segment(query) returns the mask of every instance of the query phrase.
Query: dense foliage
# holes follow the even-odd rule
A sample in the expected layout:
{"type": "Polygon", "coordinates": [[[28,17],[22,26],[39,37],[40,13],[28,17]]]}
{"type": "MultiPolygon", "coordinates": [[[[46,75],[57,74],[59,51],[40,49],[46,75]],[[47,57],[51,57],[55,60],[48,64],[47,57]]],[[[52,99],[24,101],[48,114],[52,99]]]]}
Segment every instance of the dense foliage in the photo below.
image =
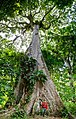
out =
{"type": "MultiPolygon", "coordinates": [[[[5,38],[3,42],[2,40],[2,45],[0,41],[1,48],[0,46],[0,109],[2,105],[3,107],[10,96],[11,95],[13,94],[13,89],[16,75],[15,75],[17,72],[17,64],[18,66],[17,62],[15,49],[14,51],[13,48],[9,47],[9,49],[6,44],[5,46],[6,41],[5,38]]],[[[12,99],[12,96],[11,97],[12,99]]]]}
{"type": "Polygon", "coordinates": [[[43,56],[44,56],[46,63],[51,74],[51,77],[56,85],[57,89],[58,90],[61,97],[64,102],[65,105],[68,110],[73,114],[75,114],[76,112],[75,110],[76,106],[76,54],[75,56],[76,48],[76,34],[75,36],[76,32],[75,27],[75,22],[71,23],[70,24],[70,25],[64,28],[60,29],[60,35],[56,34],[52,36],[52,34],[50,30],[45,34],[49,34],[46,36],[45,35],[45,40],[43,40],[42,47],[43,56]],[[48,41],[46,40],[47,38],[48,40],[48,41]]]}
{"type": "Polygon", "coordinates": [[[0,108],[3,107],[4,107],[5,103],[8,107],[8,104],[6,104],[7,100],[10,104],[11,103],[12,106],[14,98],[13,96],[14,96],[13,92],[14,94],[14,90],[17,85],[19,80],[24,79],[25,81],[26,87],[26,91],[27,91],[29,96],[30,96],[32,91],[33,91],[33,87],[37,80],[38,81],[45,82],[46,78],[46,77],[43,72],[44,71],[38,70],[37,69],[36,63],[37,63],[35,59],[31,58],[30,58],[26,55],[24,53],[20,53],[15,50],[14,48],[10,47],[5,47],[5,46],[4,42],[0,50],[0,67],[1,65],[0,71],[0,75],[1,73],[0,78],[0,108]],[[11,94],[11,98],[10,96],[11,94]],[[3,47],[5,48],[2,48],[3,47]]]}
{"type": "Polygon", "coordinates": [[[47,5],[51,5],[51,3],[54,3],[57,7],[62,9],[64,6],[68,6],[68,5],[72,4],[73,0],[68,1],[70,0],[65,1],[67,0],[61,0],[63,1],[59,0],[49,0],[51,1],[47,0],[42,1],[38,0],[25,0],[27,1],[23,0],[12,0],[14,1],[9,0],[5,1],[7,0],[0,0],[0,20],[6,18],[8,16],[14,17],[14,15],[18,13],[18,14],[22,14],[23,11],[31,10],[35,10],[34,9],[39,7],[40,6],[43,8],[41,9],[45,9],[46,4],[47,5]]]}

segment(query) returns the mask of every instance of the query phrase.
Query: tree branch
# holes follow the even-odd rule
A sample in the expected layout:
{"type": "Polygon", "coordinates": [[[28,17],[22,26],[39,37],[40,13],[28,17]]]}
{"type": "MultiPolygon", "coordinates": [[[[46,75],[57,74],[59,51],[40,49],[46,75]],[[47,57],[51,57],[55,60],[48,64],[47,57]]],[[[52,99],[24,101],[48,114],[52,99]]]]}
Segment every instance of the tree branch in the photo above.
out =
{"type": "Polygon", "coordinates": [[[13,44],[20,36],[21,35],[17,36],[13,39],[13,44]]]}
{"type": "Polygon", "coordinates": [[[40,29],[41,27],[46,30],[50,28],[51,24],[52,23],[57,20],[58,20],[60,16],[59,14],[59,17],[55,18],[52,19],[47,27],[46,28],[45,24],[42,23],[42,20],[39,25],[40,25],[40,29]]]}
{"type": "Polygon", "coordinates": [[[46,27],[42,22],[38,25],[40,25],[40,28],[42,28],[46,30],[50,28],[51,24],[51,23],[55,21],[55,19],[52,19],[54,20],[50,21],[49,25],[46,27]]]}
{"type": "Polygon", "coordinates": [[[12,45],[20,36],[21,35],[18,36],[17,34],[16,37],[7,45],[12,45]]]}
{"type": "Polygon", "coordinates": [[[41,21],[42,22],[43,22],[45,18],[51,11],[55,6],[55,5],[47,11],[43,17],[41,21]]]}

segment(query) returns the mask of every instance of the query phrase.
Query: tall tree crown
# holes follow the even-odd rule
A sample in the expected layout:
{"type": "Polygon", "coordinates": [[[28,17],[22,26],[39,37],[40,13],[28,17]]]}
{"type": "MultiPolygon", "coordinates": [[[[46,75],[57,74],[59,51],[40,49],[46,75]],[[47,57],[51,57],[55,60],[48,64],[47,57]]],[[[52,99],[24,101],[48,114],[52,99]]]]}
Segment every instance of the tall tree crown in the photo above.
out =
{"type": "Polygon", "coordinates": [[[17,15],[21,14],[26,11],[26,12],[30,11],[30,12],[34,10],[36,11],[38,7],[38,10],[40,7],[40,10],[46,10],[50,8],[48,7],[52,7],[50,6],[55,5],[57,8],[62,9],[66,6],[71,5],[73,1],[73,0],[68,1],[70,0],[49,0],[51,1],[47,0],[12,0],[14,1],[9,0],[5,1],[7,0],[0,0],[0,14],[1,18],[0,19],[2,19],[8,16],[12,16],[11,17],[15,15],[15,14],[19,14],[17,15]]]}

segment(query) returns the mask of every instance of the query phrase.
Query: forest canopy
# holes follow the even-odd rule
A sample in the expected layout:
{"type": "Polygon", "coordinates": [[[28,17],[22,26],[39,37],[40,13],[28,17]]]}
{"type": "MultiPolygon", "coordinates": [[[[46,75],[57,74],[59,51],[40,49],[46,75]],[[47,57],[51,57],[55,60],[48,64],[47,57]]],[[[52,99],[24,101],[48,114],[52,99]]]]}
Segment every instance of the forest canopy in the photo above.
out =
{"type": "Polygon", "coordinates": [[[12,14],[13,16],[15,12],[19,12],[17,13],[22,14],[22,11],[33,10],[36,8],[38,8],[40,5],[41,9],[45,10],[44,9],[46,8],[46,4],[48,6],[49,4],[49,6],[54,3],[56,7],[57,6],[60,10],[61,9],[66,6],[70,6],[73,2],[73,0],[68,1],[70,0],[61,0],[63,1],[57,0],[49,0],[51,1],[47,0],[41,0],[43,1],[39,0],[25,0],[27,1],[23,0],[12,0],[14,1],[9,0],[5,1],[7,0],[0,0],[0,16],[4,17],[8,16],[7,15],[12,17],[12,14]]]}

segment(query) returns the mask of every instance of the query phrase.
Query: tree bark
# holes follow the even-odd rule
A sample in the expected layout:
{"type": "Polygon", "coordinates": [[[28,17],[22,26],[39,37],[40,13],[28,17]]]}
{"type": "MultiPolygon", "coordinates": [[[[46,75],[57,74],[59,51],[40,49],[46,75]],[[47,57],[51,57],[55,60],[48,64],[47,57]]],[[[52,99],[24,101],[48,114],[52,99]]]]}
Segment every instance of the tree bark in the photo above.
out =
{"type": "Polygon", "coordinates": [[[59,114],[60,110],[63,108],[63,104],[59,96],[57,91],[56,90],[55,86],[53,82],[50,78],[50,75],[45,62],[40,48],[39,35],[39,26],[37,25],[35,25],[33,33],[33,36],[32,41],[28,49],[27,50],[27,55],[30,57],[32,57],[37,61],[38,65],[38,70],[43,70],[43,71],[47,78],[47,80],[44,84],[40,85],[42,84],[39,82],[36,83],[36,87],[37,86],[34,90],[29,103],[27,105],[26,111],[28,115],[31,111],[32,109],[32,108],[35,98],[39,97],[40,98],[44,98],[42,99],[46,98],[47,102],[48,100],[50,112],[53,114],[59,114]]]}

